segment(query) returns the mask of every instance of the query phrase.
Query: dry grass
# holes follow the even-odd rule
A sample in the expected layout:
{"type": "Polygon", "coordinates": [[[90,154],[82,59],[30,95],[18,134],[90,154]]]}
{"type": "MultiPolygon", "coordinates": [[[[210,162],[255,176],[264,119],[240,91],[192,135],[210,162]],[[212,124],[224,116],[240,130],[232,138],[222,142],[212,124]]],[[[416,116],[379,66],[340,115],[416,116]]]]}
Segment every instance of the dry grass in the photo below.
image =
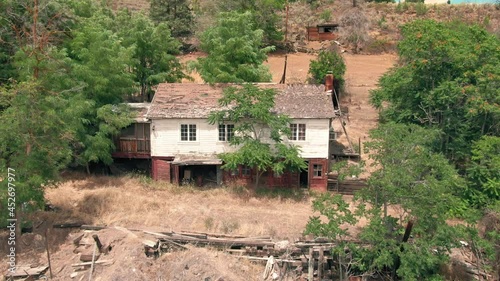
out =
{"type": "Polygon", "coordinates": [[[46,196],[49,201],[60,209],[59,213],[65,213],[65,220],[81,221],[91,224],[101,224],[128,227],[144,227],[154,229],[217,232],[239,234],[249,236],[259,236],[264,235],[279,238],[296,238],[301,236],[309,217],[312,213],[311,206],[311,199],[306,195],[304,200],[297,202],[298,195],[291,194],[292,198],[277,197],[272,199],[272,194],[263,196],[257,193],[235,188],[195,189],[191,187],[180,187],[158,183],[145,182],[133,177],[97,177],[93,176],[86,179],[77,178],[68,180],[55,189],[48,190],[46,196]]]}

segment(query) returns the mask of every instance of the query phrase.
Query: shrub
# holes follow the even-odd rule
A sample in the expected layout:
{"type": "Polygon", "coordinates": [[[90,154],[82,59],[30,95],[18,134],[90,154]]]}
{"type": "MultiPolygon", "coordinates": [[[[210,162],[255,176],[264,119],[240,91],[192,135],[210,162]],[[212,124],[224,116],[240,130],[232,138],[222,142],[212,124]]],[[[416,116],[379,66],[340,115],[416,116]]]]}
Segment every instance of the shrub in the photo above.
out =
{"type": "Polygon", "coordinates": [[[426,14],[428,10],[427,6],[422,2],[419,2],[415,4],[415,7],[416,13],[418,16],[422,16],[426,14]]]}
{"type": "Polygon", "coordinates": [[[325,21],[326,22],[330,21],[331,19],[331,15],[332,15],[331,11],[327,10],[324,10],[320,15],[321,20],[325,21]]]}
{"type": "Polygon", "coordinates": [[[316,60],[312,60],[310,64],[309,73],[310,77],[309,82],[318,84],[323,83],[324,78],[327,73],[331,72],[334,76],[337,83],[339,89],[342,90],[344,85],[344,75],[346,68],[345,63],[341,55],[334,51],[321,51],[318,56],[316,60]]]}
{"type": "Polygon", "coordinates": [[[395,47],[393,43],[386,39],[376,39],[367,44],[366,51],[371,54],[379,54],[381,53],[394,51],[395,47]]]}

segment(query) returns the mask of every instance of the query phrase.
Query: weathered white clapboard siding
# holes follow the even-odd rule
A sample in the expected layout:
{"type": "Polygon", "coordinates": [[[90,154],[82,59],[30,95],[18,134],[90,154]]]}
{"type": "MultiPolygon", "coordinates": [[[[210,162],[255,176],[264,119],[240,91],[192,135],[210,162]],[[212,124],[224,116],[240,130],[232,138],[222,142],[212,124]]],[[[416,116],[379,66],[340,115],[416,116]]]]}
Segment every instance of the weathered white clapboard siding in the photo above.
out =
{"type": "Polygon", "coordinates": [[[175,156],[179,154],[216,154],[231,150],[232,149],[227,142],[218,142],[218,126],[208,124],[206,119],[161,119],[161,120],[152,120],[151,145],[151,156],[175,156]],[[181,124],[196,124],[197,130],[196,141],[181,141],[181,137],[180,130],[181,124]]]}
{"type": "MultiPolygon", "coordinates": [[[[151,156],[165,157],[170,156],[175,156],[181,154],[216,154],[224,152],[234,151],[236,149],[228,144],[230,143],[218,141],[218,125],[209,125],[205,119],[158,119],[152,120],[151,131],[151,156]],[[180,130],[181,124],[196,124],[197,130],[197,141],[180,141],[180,130]]],[[[306,124],[306,141],[285,141],[300,146],[302,151],[301,156],[304,158],[328,158],[329,128],[329,119],[301,119],[295,120],[291,123],[306,124]]]]}
{"type": "Polygon", "coordinates": [[[329,142],[329,136],[330,120],[326,119],[299,119],[291,121],[293,123],[302,124],[306,124],[306,141],[288,141],[301,147],[301,157],[306,158],[328,158],[329,142]]]}

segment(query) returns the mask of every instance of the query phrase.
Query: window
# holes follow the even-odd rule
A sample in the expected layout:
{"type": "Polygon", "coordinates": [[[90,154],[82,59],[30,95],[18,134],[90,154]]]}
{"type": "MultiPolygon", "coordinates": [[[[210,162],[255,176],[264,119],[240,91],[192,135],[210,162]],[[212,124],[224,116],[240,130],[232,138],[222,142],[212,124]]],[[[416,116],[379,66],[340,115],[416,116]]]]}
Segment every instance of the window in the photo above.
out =
{"type": "Polygon", "coordinates": [[[305,141],[306,139],[306,124],[290,124],[291,133],[291,137],[290,140],[292,140],[297,141],[297,140],[301,141],[305,141]]]}
{"type": "Polygon", "coordinates": [[[181,124],[181,141],[196,141],[196,125],[194,124],[181,124]]]}
{"type": "Polygon", "coordinates": [[[251,174],[251,170],[249,166],[242,166],[241,168],[241,172],[242,176],[250,176],[251,174]]]}
{"type": "Polygon", "coordinates": [[[234,135],[234,125],[232,124],[219,124],[219,141],[231,141],[234,135]]]}
{"type": "Polygon", "coordinates": [[[313,177],[322,177],[323,175],[323,171],[322,167],[323,168],[321,164],[314,164],[313,167],[313,177]]]}

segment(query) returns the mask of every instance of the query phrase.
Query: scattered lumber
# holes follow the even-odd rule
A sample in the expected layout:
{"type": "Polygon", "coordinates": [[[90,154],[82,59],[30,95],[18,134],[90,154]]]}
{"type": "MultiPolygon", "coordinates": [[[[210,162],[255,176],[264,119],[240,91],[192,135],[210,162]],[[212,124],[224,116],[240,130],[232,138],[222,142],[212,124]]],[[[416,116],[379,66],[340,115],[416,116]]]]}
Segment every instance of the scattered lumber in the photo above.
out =
{"type": "Polygon", "coordinates": [[[17,266],[15,271],[14,272],[10,272],[10,270],[5,276],[8,278],[12,278],[31,277],[38,277],[44,274],[45,274],[49,267],[50,266],[45,266],[31,267],[31,265],[20,265],[22,266],[17,266]]]}

